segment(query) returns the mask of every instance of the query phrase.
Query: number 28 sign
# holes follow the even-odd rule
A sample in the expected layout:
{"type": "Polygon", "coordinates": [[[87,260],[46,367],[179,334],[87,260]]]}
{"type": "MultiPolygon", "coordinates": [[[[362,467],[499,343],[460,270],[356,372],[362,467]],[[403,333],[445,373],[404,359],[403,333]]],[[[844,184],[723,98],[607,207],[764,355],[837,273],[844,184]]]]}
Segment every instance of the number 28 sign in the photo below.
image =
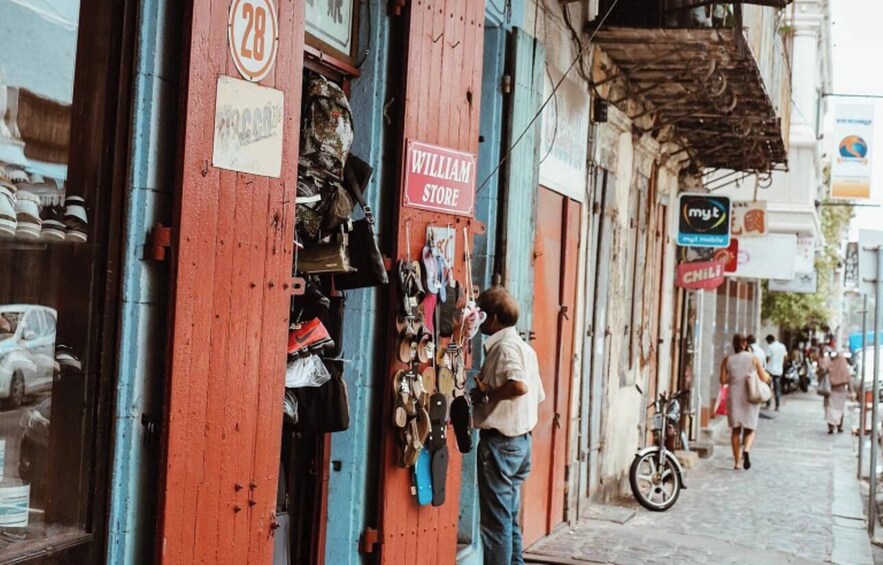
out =
{"type": "Polygon", "coordinates": [[[273,67],[277,55],[278,39],[278,18],[274,0],[232,0],[228,20],[228,42],[234,64],[239,73],[248,81],[259,82],[267,76],[273,67]]]}

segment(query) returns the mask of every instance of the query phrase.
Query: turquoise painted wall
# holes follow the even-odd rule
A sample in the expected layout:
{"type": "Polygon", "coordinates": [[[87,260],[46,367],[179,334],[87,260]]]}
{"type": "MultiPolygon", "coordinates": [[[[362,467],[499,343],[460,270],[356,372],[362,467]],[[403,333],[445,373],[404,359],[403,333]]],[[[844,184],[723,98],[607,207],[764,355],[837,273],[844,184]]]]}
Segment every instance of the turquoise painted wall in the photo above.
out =
{"type": "Polygon", "coordinates": [[[132,106],[130,157],[127,185],[122,274],[123,283],[119,342],[118,381],[113,412],[113,445],[107,555],[107,563],[115,565],[151,563],[155,541],[159,446],[159,429],[152,435],[141,419],[161,421],[161,398],[166,352],[168,263],[143,261],[143,247],[150,226],[157,222],[170,225],[172,193],[175,176],[181,29],[179,11],[173,8],[169,0],[144,0],[138,3],[136,51],[134,65],[134,98],[132,106]]]}

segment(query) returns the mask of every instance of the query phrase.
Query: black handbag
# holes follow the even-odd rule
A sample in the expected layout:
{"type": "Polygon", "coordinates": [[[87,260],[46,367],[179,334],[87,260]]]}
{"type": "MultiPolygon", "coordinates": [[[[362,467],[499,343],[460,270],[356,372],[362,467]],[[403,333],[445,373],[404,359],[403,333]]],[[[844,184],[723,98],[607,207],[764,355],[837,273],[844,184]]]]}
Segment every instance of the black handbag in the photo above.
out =
{"type": "Polygon", "coordinates": [[[388,284],[388,277],[382,255],[378,247],[374,230],[375,220],[371,209],[365,199],[362,191],[369,181],[372,171],[371,167],[359,159],[351,155],[347,161],[344,173],[344,185],[363,210],[366,217],[353,222],[353,230],[349,235],[348,244],[349,264],[355,271],[335,276],[335,284],[338,289],[344,290],[379,286],[388,284]]]}
{"type": "Polygon", "coordinates": [[[342,362],[323,359],[323,362],[331,375],[331,379],[319,387],[306,387],[290,389],[297,398],[297,422],[294,426],[295,430],[306,433],[330,433],[348,430],[350,422],[348,393],[347,386],[343,378],[342,362]]]}

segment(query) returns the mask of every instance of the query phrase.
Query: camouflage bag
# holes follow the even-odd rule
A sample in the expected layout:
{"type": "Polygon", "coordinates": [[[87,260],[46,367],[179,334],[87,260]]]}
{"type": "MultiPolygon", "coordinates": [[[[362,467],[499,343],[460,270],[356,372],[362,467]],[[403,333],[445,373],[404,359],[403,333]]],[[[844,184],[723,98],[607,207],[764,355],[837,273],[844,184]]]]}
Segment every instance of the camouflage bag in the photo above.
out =
{"type": "Polygon", "coordinates": [[[304,167],[323,173],[337,180],[342,180],[344,167],[353,142],[353,119],[349,103],[345,94],[339,86],[319,74],[309,80],[306,88],[300,148],[300,164],[304,167]]]}

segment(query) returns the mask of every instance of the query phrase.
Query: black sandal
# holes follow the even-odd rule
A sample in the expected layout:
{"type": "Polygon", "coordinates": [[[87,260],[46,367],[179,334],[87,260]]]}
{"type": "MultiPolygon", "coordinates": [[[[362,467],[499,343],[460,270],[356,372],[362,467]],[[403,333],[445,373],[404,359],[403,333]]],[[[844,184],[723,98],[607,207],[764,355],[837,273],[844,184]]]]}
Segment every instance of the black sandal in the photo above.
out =
{"type": "Polygon", "coordinates": [[[749,470],[751,466],[749,452],[745,451],[744,453],[743,451],[743,467],[745,470],[749,470]]]}

